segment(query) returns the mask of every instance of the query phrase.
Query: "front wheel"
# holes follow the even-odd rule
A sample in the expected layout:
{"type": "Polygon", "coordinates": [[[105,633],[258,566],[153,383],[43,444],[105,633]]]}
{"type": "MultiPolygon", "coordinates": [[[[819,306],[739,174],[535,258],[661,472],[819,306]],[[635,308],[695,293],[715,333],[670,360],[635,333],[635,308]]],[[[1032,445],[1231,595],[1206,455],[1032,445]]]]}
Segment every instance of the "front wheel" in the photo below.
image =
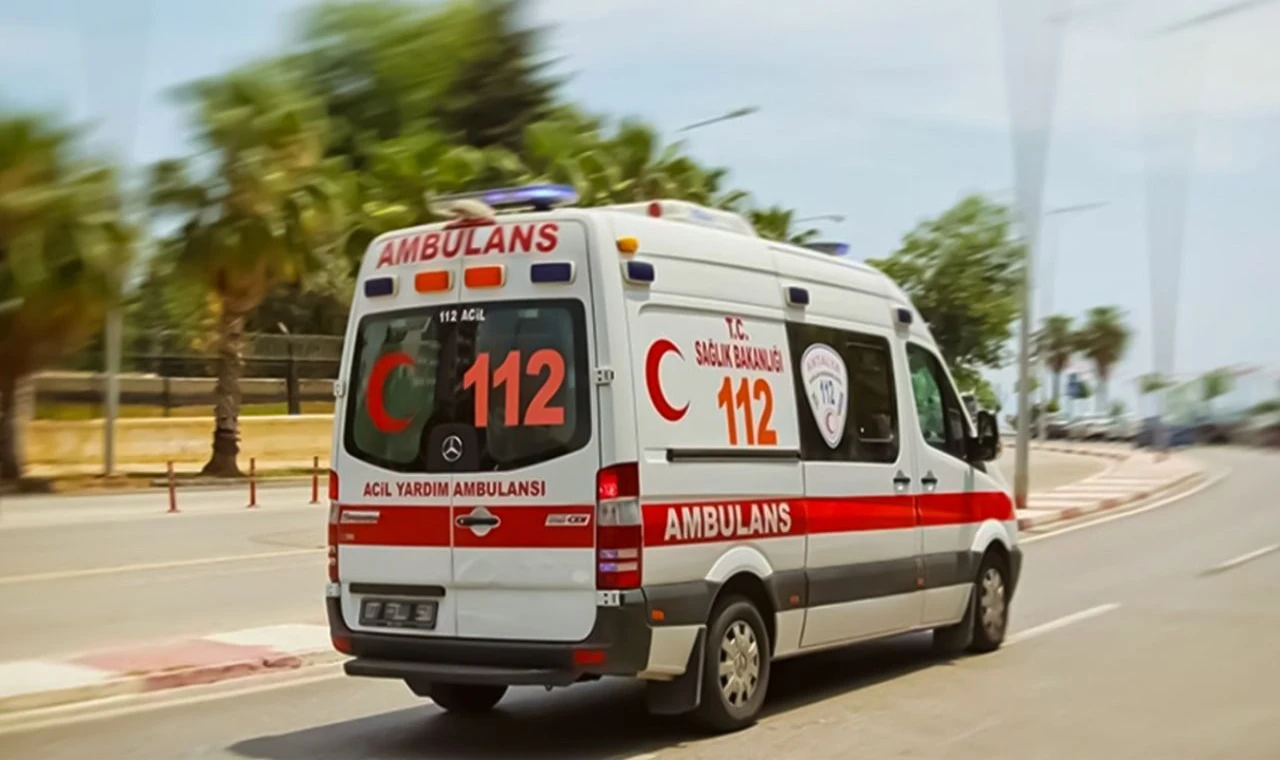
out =
{"type": "Polygon", "coordinates": [[[732,597],[717,605],[708,630],[703,666],[703,685],[700,705],[694,717],[702,726],[718,732],[735,731],[750,725],[756,718],[763,704],[769,680],[771,646],[764,622],[759,612],[751,602],[740,597],[732,597]]]}
{"type": "Polygon", "coordinates": [[[504,696],[509,687],[502,685],[488,685],[432,683],[426,691],[426,695],[440,707],[449,712],[464,714],[480,714],[490,711],[504,696]]]}
{"type": "Polygon", "coordinates": [[[978,653],[990,652],[1000,647],[1004,640],[1008,621],[1008,566],[1002,557],[994,553],[988,553],[982,562],[974,592],[977,597],[975,608],[973,639],[969,646],[970,651],[978,653]]]}

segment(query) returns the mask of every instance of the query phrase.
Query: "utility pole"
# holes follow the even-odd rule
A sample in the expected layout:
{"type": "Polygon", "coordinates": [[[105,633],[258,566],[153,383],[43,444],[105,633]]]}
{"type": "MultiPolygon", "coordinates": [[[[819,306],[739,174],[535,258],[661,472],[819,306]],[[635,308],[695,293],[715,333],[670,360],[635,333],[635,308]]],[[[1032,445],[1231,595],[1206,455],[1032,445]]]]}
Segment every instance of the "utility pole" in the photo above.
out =
{"type": "Polygon", "coordinates": [[[1054,13],[1063,14],[1068,10],[1068,0],[1000,0],[1000,14],[1004,43],[1005,80],[1010,111],[1015,186],[1022,236],[1027,247],[1022,291],[1018,362],[1018,409],[1014,488],[1015,507],[1026,508],[1029,487],[1030,401],[1029,387],[1032,335],[1034,328],[1033,296],[1036,256],[1046,162],[1057,89],[1064,25],[1053,20],[1054,13]]]}

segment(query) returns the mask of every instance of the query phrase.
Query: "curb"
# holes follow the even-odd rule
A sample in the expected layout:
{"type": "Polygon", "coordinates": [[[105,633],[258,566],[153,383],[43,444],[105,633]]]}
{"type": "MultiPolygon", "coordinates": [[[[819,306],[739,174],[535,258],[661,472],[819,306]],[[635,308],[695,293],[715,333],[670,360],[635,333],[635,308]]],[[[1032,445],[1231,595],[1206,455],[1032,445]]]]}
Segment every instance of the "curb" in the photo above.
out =
{"type": "Polygon", "coordinates": [[[334,650],[320,650],[311,652],[256,658],[149,673],[130,675],[97,683],[0,697],[0,714],[7,717],[25,712],[117,697],[136,695],[190,686],[207,685],[264,673],[301,669],[345,660],[347,656],[334,650]]]}
{"type": "Polygon", "coordinates": [[[1104,499],[1087,506],[1071,507],[1048,514],[1031,517],[1018,517],[1018,530],[1029,530],[1126,506],[1169,492],[1192,481],[1203,479],[1206,475],[1202,470],[1185,474],[1161,485],[1120,497],[1104,499]]]}
{"type": "Polygon", "coordinates": [[[1032,443],[1031,448],[1038,451],[1096,457],[1119,461],[1125,460],[1134,454],[1135,450],[1109,449],[1085,446],[1075,446],[1060,444],[1040,444],[1032,443]]]}

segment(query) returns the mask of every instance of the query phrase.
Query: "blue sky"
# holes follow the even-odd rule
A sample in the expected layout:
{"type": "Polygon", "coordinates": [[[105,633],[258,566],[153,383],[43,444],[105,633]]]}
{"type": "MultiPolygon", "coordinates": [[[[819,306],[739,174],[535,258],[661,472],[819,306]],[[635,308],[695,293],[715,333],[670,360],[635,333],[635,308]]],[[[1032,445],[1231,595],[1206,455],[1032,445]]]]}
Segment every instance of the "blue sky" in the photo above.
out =
{"type": "MultiPolygon", "coordinates": [[[[671,135],[679,126],[744,105],[759,105],[760,113],[689,133],[688,146],[700,159],[731,168],[734,181],[764,201],[785,203],[804,215],[843,214],[848,220],[825,227],[826,236],[848,240],[856,257],[882,256],[893,249],[905,230],[975,189],[1012,199],[1011,153],[997,0],[539,0],[536,19],[556,25],[549,46],[570,75],[565,95],[596,111],[643,116],[671,135]]],[[[1053,310],[1077,315],[1093,304],[1116,304],[1127,310],[1137,335],[1112,392],[1132,399],[1131,379],[1152,367],[1151,283],[1144,187],[1143,124],[1176,125],[1179,112],[1197,113],[1185,227],[1185,249],[1176,333],[1176,369],[1186,375],[1237,362],[1280,366],[1280,247],[1280,1],[1177,35],[1151,38],[1151,31],[1228,3],[1224,0],[1074,0],[1077,15],[1067,27],[1045,194],[1047,207],[1106,200],[1102,210],[1046,221],[1043,233],[1054,253],[1053,310]]],[[[36,5],[0,0],[0,104],[46,107],[70,119],[99,123],[95,138],[133,163],[184,152],[187,126],[163,95],[172,86],[285,48],[300,0],[48,0],[36,5]]],[[[993,376],[1008,391],[1008,371],[993,376]]],[[[1176,220],[1154,219],[1165,232],[1176,220]]]]}

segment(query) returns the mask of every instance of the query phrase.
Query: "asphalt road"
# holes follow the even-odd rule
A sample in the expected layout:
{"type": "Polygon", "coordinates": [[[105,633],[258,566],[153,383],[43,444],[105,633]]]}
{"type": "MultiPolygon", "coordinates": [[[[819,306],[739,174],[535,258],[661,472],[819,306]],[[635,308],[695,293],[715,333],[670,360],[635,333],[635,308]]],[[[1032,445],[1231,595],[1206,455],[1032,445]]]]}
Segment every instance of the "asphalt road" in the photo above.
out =
{"type": "Polygon", "coordinates": [[[401,684],[325,676],[216,699],[178,698],[176,702],[104,718],[0,735],[0,754],[10,757],[73,758],[261,758],[267,760],[324,760],[328,758],[728,758],[848,758],[854,748],[861,757],[1034,758],[1280,758],[1280,639],[1274,634],[1280,624],[1280,551],[1222,566],[1280,542],[1280,508],[1274,488],[1280,455],[1216,450],[1201,454],[1209,463],[1234,469],[1227,479],[1176,504],[1085,528],[1037,538],[1027,544],[1025,574],[1015,602],[1011,642],[994,654],[951,661],[930,658],[925,635],[914,635],[778,664],[765,717],[757,726],[729,736],[708,738],[689,732],[680,720],[647,717],[636,683],[601,682],[546,694],[539,689],[514,690],[488,718],[461,721],[410,695],[401,684]]]}
{"type": "MultiPolygon", "coordinates": [[[[181,514],[165,514],[168,498],[162,493],[98,496],[7,499],[0,509],[0,600],[7,614],[0,616],[0,640],[5,643],[4,659],[46,657],[143,641],[285,623],[322,622],[326,506],[309,505],[310,488],[260,488],[257,509],[245,509],[247,494],[241,491],[179,492],[181,514]]],[[[1037,452],[1032,461],[1032,488],[1046,488],[1079,479],[1106,466],[1103,459],[1037,452]]],[[[1012,476],[1012,451],[999,464],[1012,476]]]]}

